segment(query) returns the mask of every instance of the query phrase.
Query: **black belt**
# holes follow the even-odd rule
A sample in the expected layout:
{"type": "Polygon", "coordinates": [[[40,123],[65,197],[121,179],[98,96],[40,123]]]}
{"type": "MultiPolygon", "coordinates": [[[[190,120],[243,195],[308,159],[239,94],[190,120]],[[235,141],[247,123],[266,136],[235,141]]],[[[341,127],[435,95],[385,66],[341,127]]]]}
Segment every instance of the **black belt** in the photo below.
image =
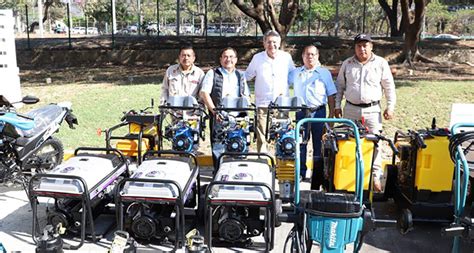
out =
{"type": "Polygon", "coordinates": [[[326,108],[326,104],[324,104],[317,107],[314,107],[310,108],[311,113],[312,112],[315,112],[319,110],[324,109],[326,108]]]}
{"type": "Polygon", "coordinates": [[[379,101],[376,101],[364,104],[359,104],[351,103],[350,101],[346,100],[346,102],[354,106],[366,108],[371,107],[377,105],[379,105],[379,101]]]}

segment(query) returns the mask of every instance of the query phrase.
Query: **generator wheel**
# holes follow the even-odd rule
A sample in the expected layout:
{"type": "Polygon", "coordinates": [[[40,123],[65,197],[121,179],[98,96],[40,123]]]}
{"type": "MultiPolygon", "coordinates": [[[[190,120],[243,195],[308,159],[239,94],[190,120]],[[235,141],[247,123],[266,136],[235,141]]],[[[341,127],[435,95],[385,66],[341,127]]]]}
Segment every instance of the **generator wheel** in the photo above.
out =
{"type": "Polygon", "coordinates": [[[401,213],[398,220],[397,219],[397,224],[399,228],[401,234],[406,234],[412,230],[413,230],[413,223],[412,214],[410,210],[405,208],[401,210],[401,213]]]}

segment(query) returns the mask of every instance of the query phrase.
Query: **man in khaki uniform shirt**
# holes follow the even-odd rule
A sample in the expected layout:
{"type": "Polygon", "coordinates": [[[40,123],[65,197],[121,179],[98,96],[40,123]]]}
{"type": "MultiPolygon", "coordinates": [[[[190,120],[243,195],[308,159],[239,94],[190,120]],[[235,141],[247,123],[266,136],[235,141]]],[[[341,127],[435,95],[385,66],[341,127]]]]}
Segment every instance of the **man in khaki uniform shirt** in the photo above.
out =
{"type": "MultiPolygon", "coordinates": [[[[370,35],[366,34],[359,34],[354,38],[355,48],[355,55],[345,60],[341,67],[336,81],[337,85],[337,89],[335,109],[334,113],[336,117],[342,117],[357,121],[364,119],[365,125],[371,133],[381,134],[382,128],[382,117],[380,101],[384,93],[387,101],[387,106],[383,113],[384,119],[388,120],[393,118],[396,100],[395,87],[393,77],[387,61],[383,58],[376,55],[372,52],[373,44],[370,35]],[[342,116],[341,103],[344,96],[346,101],[342,116]]],[[[374,191],[381,191],[382,188],[380,180],[383,174],[381,166],[381,158],[379,150],[375,150],[376,156],[373,167],[374,171],[374,191]]]]}
{"type": "Polygon", "coordinates": [[[179,64],[171,65],[166,71],[163,81],[160,103],[161,105],[165,104],[169,96],[193,96],[198,100],[198,95],[201,85],[201,83],[205,75],[202,69],[194,65],[195,57],[195,52],[191,46],[186,46],[181,48],[178,56],[179,64]]]}

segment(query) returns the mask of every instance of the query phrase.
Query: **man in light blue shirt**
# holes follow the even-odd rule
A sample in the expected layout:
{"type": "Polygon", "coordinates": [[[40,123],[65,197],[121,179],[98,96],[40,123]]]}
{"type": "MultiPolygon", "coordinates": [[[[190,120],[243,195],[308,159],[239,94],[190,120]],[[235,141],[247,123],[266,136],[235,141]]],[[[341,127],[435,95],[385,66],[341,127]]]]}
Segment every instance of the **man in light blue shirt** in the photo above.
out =
{"type": "MultiPolygon", "coordinates": [[[[321,67],[319,60],[319,53],[317,47],[313,45],[309,45],[304,48],[302,55],[304,66],[297,68],[290,73],[289,78],[289,83],[293,85],[294,91],[294,95],[303,99],[307,107],[311,108],[309,117],[316,118],[326,118],[326,105],[329,105],[329,118],[332,118],[335,105],[335,95],[337,91],[330,72],[328,69],[321,67]]],[[[312,123],[310,132],[305,127],[305,138],[309,133],[312,137],[313,153],[313,173],[311,187],[313,189],[318,189],[323,182],[323,162],[321,152],[321,139],[323,132],[323,124],[319,123],[312,123]]],[[[306,145],[302,145],[301,150],[301,154],[300,177],[305,178],[307,169],[306,164],[306,156],[307,150],[306,145]]],[[[307,117],[306,112],[296,112],[296,119],[297,121],[307,117]]]]}

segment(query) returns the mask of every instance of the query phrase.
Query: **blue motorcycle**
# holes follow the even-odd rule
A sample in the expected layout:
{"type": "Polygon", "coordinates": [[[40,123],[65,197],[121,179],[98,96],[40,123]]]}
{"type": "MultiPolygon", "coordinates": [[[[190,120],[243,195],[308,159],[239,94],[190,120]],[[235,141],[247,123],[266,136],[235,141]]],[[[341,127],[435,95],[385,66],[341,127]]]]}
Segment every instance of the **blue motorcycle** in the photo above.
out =
{"type": "MultiPolygon", "coordinates": [[[[65,120],[68,124],[70,128],[74,128],[74,124],[77,124],[77,118],[71,113],[71,104],[50,104],[33,110],[25,114],[17,112],[12,103],[8,102],[3,96],[0,96],[0,182],[13,182],[20,183],[27,190],[27,175],[48,171],[62,162],[64,151],[62,142],[53,135],[59,130],[61,123],[65,120]]],[[[34,104],[40,100],[35,97],[27,96],[20,101],[15,103],[34,104]]]]}

